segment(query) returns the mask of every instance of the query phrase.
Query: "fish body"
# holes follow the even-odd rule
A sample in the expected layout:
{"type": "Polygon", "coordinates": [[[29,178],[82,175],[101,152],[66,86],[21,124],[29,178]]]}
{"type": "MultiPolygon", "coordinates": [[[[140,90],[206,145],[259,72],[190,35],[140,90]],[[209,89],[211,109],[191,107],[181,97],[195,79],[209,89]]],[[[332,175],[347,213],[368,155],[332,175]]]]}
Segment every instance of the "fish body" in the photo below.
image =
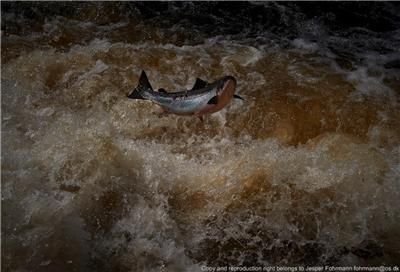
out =
{"type": "Polygon", "coordinates": [[[231,76],[226,76],[212,83],[208,83],[198,78],[193,88],[189,90],[168,93],[163,88],[156,91],[153,90],[144,71],[142,71],[138,86],[127,96],[132,99],[142,99],[151,101],[161,107],[164,112],[182,115],[195,115],[200,117],[205,114],[210,114],[218,111],[225,107],[230,101],[234,97],[241,99],[242,98],[234,94],[236,86],[236,79],[231,76]]]}

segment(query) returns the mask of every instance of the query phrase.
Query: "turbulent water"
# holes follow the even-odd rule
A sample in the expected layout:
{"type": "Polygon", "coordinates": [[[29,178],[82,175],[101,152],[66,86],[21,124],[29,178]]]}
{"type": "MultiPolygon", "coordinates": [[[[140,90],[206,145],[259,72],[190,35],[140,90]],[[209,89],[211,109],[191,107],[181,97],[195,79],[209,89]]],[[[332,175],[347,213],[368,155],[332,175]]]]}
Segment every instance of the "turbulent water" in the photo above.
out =
{"type": "Polygon", "coordinates": [[[400,10],[397,3],[360,2],[356,3],[207,3],[170,2],[140,3],[18,3],[2,2],[1,45],[2,169],[2,266],[5,271],[201,271],[202,266],[339,265],[393,265],[400,260],[400,10]],[[210,82],[224,75],[234,75],[238,82],[237,91],[246,101],[234,101],[224,110],[209,116],[202,122],[196,118],[159,114],[155,105],[147,101],[130,100],[125,96],[136,86],[141,70],[146,70],[153,87],[171,90],[190,89],[197,76],[210,82]]]}

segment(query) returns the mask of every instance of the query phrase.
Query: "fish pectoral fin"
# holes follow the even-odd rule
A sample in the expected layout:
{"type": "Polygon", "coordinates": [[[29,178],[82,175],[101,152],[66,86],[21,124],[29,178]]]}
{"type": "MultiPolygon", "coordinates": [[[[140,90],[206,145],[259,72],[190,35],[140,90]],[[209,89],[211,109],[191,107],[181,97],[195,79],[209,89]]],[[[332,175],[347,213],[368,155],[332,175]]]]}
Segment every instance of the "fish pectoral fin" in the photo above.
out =
{"type": "Polygon", "coordinates": [[[209,100],[207,104],[218,104],[218,96],[215,96],[213,97],[209,100]]]}
{"type": "Polygon", "coordinates": [[[159,91],[158,92],[164,93],[168,93],[167,92],[165,89],[161,88],[157,90],[159,91]]]}
{"type": "Polygon", "coordinates": [[[196,81],[194,85],[191,90],[201,89],[202,88],[206,87],[206,86],[208,83],[199,78],[196,78],[196,81]]]}
{"type": "Polygon", "coordinates": [[[244,101],[244,99],[240,96],[235,94],[233,97],[237,99],[240,99],[244,101]]]}

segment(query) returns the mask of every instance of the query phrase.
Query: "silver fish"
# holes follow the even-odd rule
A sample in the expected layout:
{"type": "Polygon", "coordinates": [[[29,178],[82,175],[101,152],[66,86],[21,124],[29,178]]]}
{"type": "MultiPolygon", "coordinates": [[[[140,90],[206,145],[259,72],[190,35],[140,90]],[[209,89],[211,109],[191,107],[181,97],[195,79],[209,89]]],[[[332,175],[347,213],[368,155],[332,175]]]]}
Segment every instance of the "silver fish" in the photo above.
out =
{"type": "Polygon", "coordinates": [[[168,93],[163,89],[161,89],[154,91],[147,77],[146,73],[142,70],[138,85],[128,96],[127,98],[149,100],[161,107],[164,112],[180,115],[193,115],[197,116],[202,120],[202,116],[206,114],[210,114],[218,111],[225,107],[230,101],[233,98],[244,99],[241,97],[234,94],[236,86],[236,79],[231,76],[226,76],[209,84],[198,77],[192,89],[188,90],[168,93]]]}

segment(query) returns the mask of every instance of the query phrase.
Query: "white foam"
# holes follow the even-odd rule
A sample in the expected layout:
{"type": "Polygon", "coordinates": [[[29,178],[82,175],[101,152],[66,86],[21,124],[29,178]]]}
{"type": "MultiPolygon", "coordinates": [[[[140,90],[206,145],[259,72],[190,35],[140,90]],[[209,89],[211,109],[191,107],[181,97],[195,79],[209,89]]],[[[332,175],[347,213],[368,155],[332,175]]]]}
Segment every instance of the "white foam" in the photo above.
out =
{"type": "Polygon", "coordinates": [[[294,48],[305,50],[310,52],[314,52],[317,51],[319,47],[318,47],[317,43],[308,41],[301,38],[297,38],[292,41],[292,45],[296,47],[294,48]]]}
{"type": "MultiPolygon", "coordinates": [[[[284,82],[268,82],[275,70],[266,69],[263,62],[272,59],[272,63],[290,60],[287,56],[293,51],[269,52],[261,47],[245,46],[218,37],[196,46],[141,42],[135,44],[117,43],[96,39],[86,45],[76,45],[68,51],[44,50],[27,53],[4,64],[2,78],[4,157],[2,172],[5,176],[2,195],[6,206],[14,217],[7,223],[7,231],[17,227],[28,253],[18,262],[21,269],[29,266],[28,259],[36,255],[35,263],[50,267],[55,264],[52,253],[41,249],[38,255],[37,246],[51,241],[56,248],[63,248],[65,233],[73,233],[94,255],[107,256],[107,265],[119,267],[144,267],[151,271],[163,267],[172,271],[183,270],[193,271],[206,261],[199,258],[218,258],[213,250],[219,247],[245,246],[253,243],[263,249],[283,248],[288,241],[300,248],[311,241],[323,248],[328,256],[337,249],[356,247],[369,236],[391,234],[398,228],[399,152],[394,138],[384,148],[380,147],[382,136],[397,132],[383,127],[391,121],[390,109],[378,113],[382,122],[369,128],[368,139],[361,140],[354,136],[329,131],[307,144],[294,146],[280,144],[275,137],[267,138],[268,128],[260,131],[261,136],[251,135],[242,124],[234,124],[256,107],[261,111],[254,124],[246,124],[249,129],[256,129],[266,116],[254,93],[261,91],[267,101],[272,92],[285,85],[288,73],[310,88],[322,80],[323,76],[314,78],[302,72],[303,67],[314,69],[312,59],[299,59],[301,65],[289,67],[275,78],[284,82]],[[190,117],[168,116],[158,117],[151,113],[153,106],[147,102],[126,100],[124,92],[134,85],[141,69],[147,69],[153,85],[177,89],[191,86],[195,77],[200,76],[207,80],[215,79],[224,74],[231,74],[238,78],[238,93],[246,96],[246,102],[235,101],[224,110],[211,116],[203,123],[190,117]],[[49,74],[61,78],[52,89],[46,87],[49,74]],[[59,229],[65,222],[71,222],[67,230],[59,229]],[[52,65],[60,69],[60,75],[53,72],[52,65]],[[235,131],[235,126],[242,127],[243,131],[235,131]]],[[[369,74],[364,65],[351,72],[340,70],[360,92],[376,95],[393,92],[384,88],[382,78],[369,74]]],[[[293,45],[302,52],[317,50],[318,46],[298,38],[293,45]]],[[[311,97],[302,95],[294,90],[282,90],[287,97],[305,101],[311,97]]],[[[84,249],[80,257],[66,259],[74,264],[90,256],[84,249]]],[[[247,257],[239,249],[235,260],[242,263],[247,257]]],[[[256,250],[261,262],[269,257],[256,250]]],[[[15,255],[21,250],[17,245],[9,252],[15,255]]],[[[325,70],[333,77],[338,71],[325,70]]],[[[222,257],[231,258],[221,250],[222,257]]],[[[321,63],[332,61],[322,58],[321,63]]],[[[280,116],[271,110],[270,115],[280,116]]]]}

